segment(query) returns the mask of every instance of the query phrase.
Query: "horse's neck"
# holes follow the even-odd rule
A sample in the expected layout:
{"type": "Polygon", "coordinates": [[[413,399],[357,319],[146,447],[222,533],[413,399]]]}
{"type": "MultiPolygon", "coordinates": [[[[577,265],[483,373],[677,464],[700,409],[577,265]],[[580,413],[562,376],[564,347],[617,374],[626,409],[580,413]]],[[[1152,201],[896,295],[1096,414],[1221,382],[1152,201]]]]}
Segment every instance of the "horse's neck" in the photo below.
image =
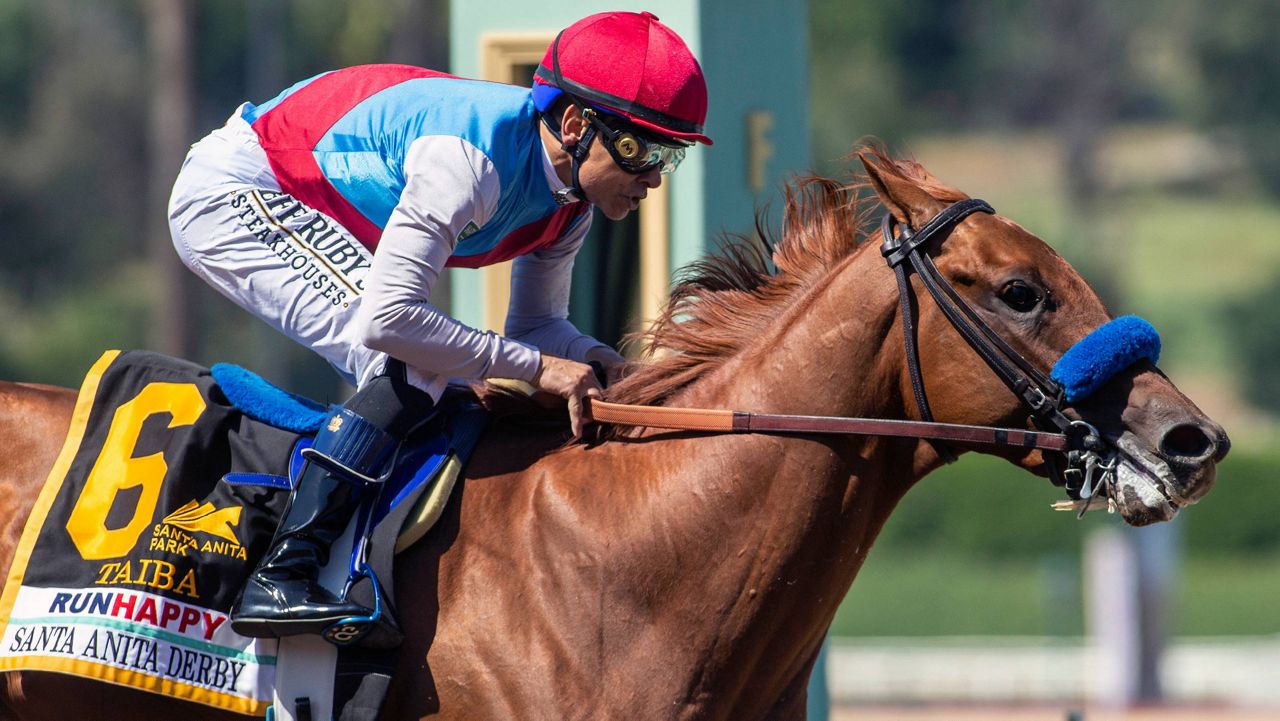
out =
{"type": "MultiPolygon", "coordinates": [[[[705,673],[739,673],[735,669],[802,667],[818,644],[873,540],[899,498],[933,461],[917,442],[851,437],[807,438],[751,435],[698,440],[687,458],[700,471],[675,474],[664,480],[654,502],[671,505],[669,518],[679,519],[688,545],[680,550],[695,558],[714,559],[715,588],[725,595],[714,647],[708,651],[705,673]],[[737,663],[743,658],[761,658],[759,665],[737,663]],[[713,503],[690,504],[689,499],[714,499],[713,503]]],[[[892,417],[902,414],[900,345],[889,334],[894,328],[897,290],[878,258],[861,257],[795,302],[754,345],[671,401],[671,405],[799,414],[892,417]]],[[[703,605],[707,598],[694,594],[686,602],[703,605]]],[[[758,674],[741,682],[760,683],[758,674]]]]}
{"type": "Polygon", "coordinates": [[[892,274],[885,271],[877,255],[862,250],[783,309],[769,327],[761,330],[755,341],[704,379],[690,387],[668,405],[727,404],[735,408],[754,411],[816,415],[880,415],[901,412],[902,401],[896,394],[901,366],[901,351],[897,339],[887,337],[897,317],[897,292],[892,274]]]}

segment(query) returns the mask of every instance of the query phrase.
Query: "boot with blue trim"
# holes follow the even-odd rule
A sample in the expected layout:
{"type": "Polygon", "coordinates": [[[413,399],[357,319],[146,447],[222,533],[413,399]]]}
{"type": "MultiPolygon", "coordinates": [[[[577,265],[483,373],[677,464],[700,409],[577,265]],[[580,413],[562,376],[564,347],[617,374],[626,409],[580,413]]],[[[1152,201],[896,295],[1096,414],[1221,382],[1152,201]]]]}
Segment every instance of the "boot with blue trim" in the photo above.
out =
{"type": "Polygon", "coordinates": [[[318,574],[328,561],[332,544],[340,538],[360,506],[364,489],[376,484],[395,454],[399,440],[347,408],[336,408],[310,448],[303,451],[307,463],[269,549],[249,579],[231,611],[231,628],[244,636],[266,638],[320,632],[336,622],[353,617],[370,616],[371,610],[329,591],[318,583],[318,574]]]}

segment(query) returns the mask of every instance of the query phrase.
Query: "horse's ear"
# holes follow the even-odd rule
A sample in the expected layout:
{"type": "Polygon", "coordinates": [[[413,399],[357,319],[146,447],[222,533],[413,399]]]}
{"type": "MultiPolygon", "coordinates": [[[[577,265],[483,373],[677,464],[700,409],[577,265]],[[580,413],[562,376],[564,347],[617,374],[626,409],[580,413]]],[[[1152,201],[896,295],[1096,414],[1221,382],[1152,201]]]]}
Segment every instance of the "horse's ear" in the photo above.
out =
{"type": "Polygon", "coordinates": [[[865,151],[858,154],[859,159],[863,164],[872,187],[881,201],[899,222],[919,227],[943,209],[946,205],[932,196],[915,183],[886,165],[893,162],[888,158],[869,151],[865,151]]]}

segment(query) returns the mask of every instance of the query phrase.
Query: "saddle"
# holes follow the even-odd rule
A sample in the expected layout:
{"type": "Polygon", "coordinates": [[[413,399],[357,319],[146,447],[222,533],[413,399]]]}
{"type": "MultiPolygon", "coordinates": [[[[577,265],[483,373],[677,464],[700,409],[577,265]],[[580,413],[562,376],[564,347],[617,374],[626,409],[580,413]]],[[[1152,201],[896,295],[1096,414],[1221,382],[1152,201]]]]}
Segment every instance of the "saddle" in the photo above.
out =
{"type": "MultiPolygon", "coordinates": [[[[392,556],[422,538],[438,519],[461,470],[488,423],[488,414],[468,395],[457,390],[443,397],[432,419],[414,432],[398,451],[388,476],[380,481],[381,489],[370,495],[345,534],[330,551],[332,562],[322,571],[320,583],[374,610],[366,625],[349,623],[326,638],[337,646],[355,643],[368,648],[394,648],[403,640],[393,614],[392,556]]],[[[210,373],[232,405],[252,419],[304,435],[294,444],[286,479],[254,474],[228,474],[223,481],[241,485],[265,485],[285,489],[295,488],[304,464],[305,451],[312,446],[313,436],[329,418],[330,408],[280,389],[250,371],[232,364],[215,364],[210,373]]]]}
{"type": "MultiPolygon", "coordinates": [[[[326,632],[323,642],[314,637],[290,637],[279,640],[272,706],[267,714],[272,721],[305,721],[313,717],[339,716],[333,710],[342,709],[341,719],[375,718],[391,678],[395,661],[393,651],[403,639],[396,619],[392,557],[420,540],[436,523],[466,462],[490,419],[473,397],[457,388],[443,397],[433,418],[403,443],[379,492],[360,508],[344,535],[330,549],[330,563],[321,570],[319,584],[372,610],[370,617],[326,632]]],[[[291,489],[296,486],[305,463],[304,452],[331,413],[324,406],[278,388],[240,366],[217,364],[210,372],[231,403],[251,418],[303,435],[293,447],[286,481],[243,475],[223,477],[231,484],[269,484],[291,489]]]]}

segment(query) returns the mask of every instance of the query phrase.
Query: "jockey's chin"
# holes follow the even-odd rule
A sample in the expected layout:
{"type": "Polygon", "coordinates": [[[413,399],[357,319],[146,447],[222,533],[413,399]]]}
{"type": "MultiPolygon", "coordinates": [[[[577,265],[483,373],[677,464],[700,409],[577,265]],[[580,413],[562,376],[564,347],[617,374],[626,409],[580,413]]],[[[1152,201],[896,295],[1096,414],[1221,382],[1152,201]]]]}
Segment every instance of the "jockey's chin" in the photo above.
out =
{"type": "Polygon", "coordinates": [[[602,151],[603,158],[598,161],[593,153],[582,166],[581,183],[589,201],[598,208],[606,218],[616,221],[621,220],[637,209],[650,190],[661,186],[662,177],[657,169],[638,174],[628,173],[619,167],[602,151]]]}

